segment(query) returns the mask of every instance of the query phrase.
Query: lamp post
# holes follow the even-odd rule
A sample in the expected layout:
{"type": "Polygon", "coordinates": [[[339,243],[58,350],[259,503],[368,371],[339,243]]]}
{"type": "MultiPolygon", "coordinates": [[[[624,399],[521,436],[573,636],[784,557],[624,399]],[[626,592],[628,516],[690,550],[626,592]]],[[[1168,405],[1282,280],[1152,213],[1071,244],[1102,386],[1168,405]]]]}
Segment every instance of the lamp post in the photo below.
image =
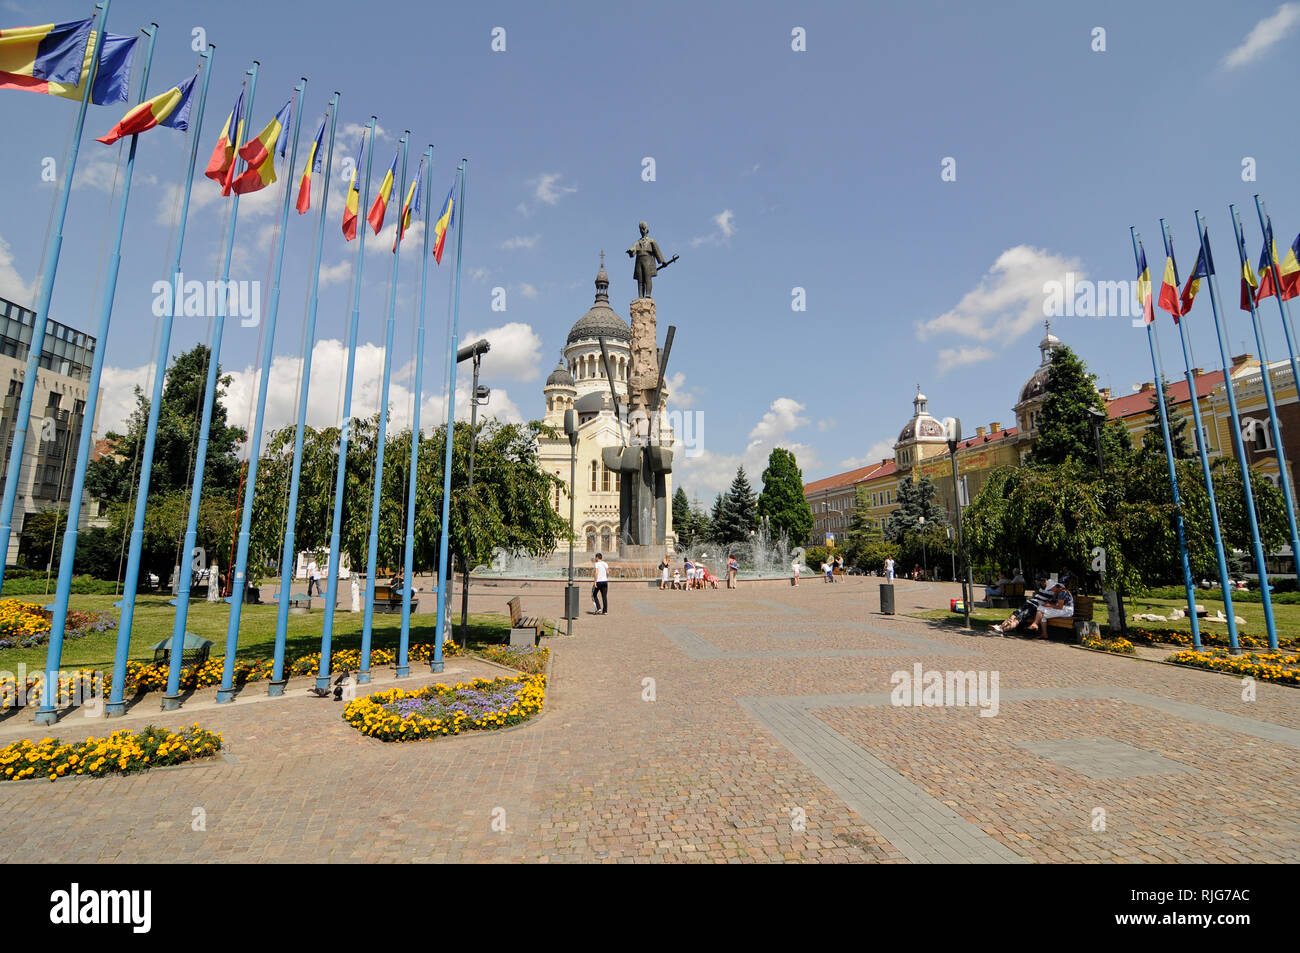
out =
{"type": "MultiPolygon", "coordinates": [[[[1108,418],[1107,413],[1095,407],[1088,408],[1089,420],[1093,433],[1099,471],[1099,477],[1104,484],[1105,478],[1105,472],[1101,433],[1104,425],[1108,418]]],[[[1122,637],[1127,637],[1127,628],[1126,613],[1122,602],[1122,598],[1118,590],[1103,590],[1103,597],[1113,593],[1114,597],[1113,603],[1107,598],[1108,608],[1113,607],[1113,615],[1118,615],[1120,633],[1122,637]]],[[[1103,561],[1102,580],[1103,588],[1105,583],[1105,574],[1103,561]]]]}
{"type": "Polygon", "coordinates": [[[923,546],[923,572],[928,577],[928,559],[925,532],[925,525],[926,521],[924,516],[920,516],[918,519],[923,546]]]}
{"type": "Polygon", "coordinates": [[[945,528],[947,538],[950,542],[950,554],[952,561],[952,581],[957,581],[956,564],[956,550],[951,546],[952,532],[951,526],[945,528]]]}
{"type": "MultiPolygon", "coordinates": [[[[468,471],[467,492],[472,491],[474,470],[474,453],[476,438],[477,407],[488,402],[490,391],[486,386],[482,387],[478,384],[481,359],[482,355],[490,350],[490,343],[485,339],[481,339],[460,349],[457,354],[457,364],[471,359],[473,363],[473,374],[471,394],[471,428],[468,461],[468,471]]],[[[462,582],[461,631],[461,643],[463,649],[467,643],[468,594],[470,579],[468,557],[462,553],[463,576],[462,582]]]]}
{"type": "Polygon", "coordinates": [[[576,472],[576,449],[578,441],[578,431],[576,410],[568,409],[564,415],[564,429],[569,441],[571,450],[570,509],[570,531],[567,584],[565,591],[565,617],[567,621],[567,635],[572,635],[573,620],[578,610],[578,591],[574,581],[574,546],[576,530],[575,507],[576,472]]]}
{"type": "Polygon", "coordinates": [[[973,586],[971,578],[971,568],[968,555],[964,550],[961,520],[961,497],[956,456],[957,446],[961,439],[961,423],[959,418],[947,418],[944,423],[946,440],[950,454],[957,530],[957,546],[962,552],[965,571],[962,581],[962,598],[965,629],[970,630],[970,603],[973,586]]]}

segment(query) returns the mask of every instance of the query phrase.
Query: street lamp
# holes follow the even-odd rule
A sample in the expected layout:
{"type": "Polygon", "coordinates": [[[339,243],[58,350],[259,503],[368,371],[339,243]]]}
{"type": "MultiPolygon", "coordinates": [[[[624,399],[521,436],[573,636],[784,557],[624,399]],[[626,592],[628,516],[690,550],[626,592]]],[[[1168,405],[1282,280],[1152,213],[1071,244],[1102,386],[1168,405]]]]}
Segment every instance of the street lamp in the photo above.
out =
{"type": "MultiPolygon", "coordinates": [[[[477,407],[488,403],[490,388],[478,384],[481,356],[490,350],[490,343],[485,339],[481,339],[460,349],[457,354],[457,364],[471,359],[473,363],[473,381],[471,391],[471,428],[468,464],[468,475],[467,492],[472,490],[474,470],[474,453],[476,441],[476,429],[477,407]]],[[[461,617],[461,639],[462,649],[467,643],[467,627],[469,576],[468,558],[462,553],[463,571],[461,617]]]]}
{"type": "Polygon", "coordinates": [[[962,552],[965,571],[962,583],[962,599],[964,614],[964,628],[970,630],[970,604],[973,587],[969,555],[964,551],[961,521],[961,497],[956,456],[957,446],[961,439],[961,423],[959,418],[947,418],[944,423],[946,442],[950,453],[957,532],[957,546],[962,552]]]}
{"type": "Polygon", "coordinates": [[[926,521],[924,516],[918,517],[923,546],[923,570],[925,575],[928,576],[928,559],[925,532],[925,525],[926,521]]]}
{"type": "Polygon", "coordinates": [[[571,452],[570,509],[570,531],[567,584],[565,591],[565,617],[567,621],[567,635],[572,635],[573,619],[579,611],[579,601],[578,590],[574,582],[574,543],[576,531],[575,514],[576,456],[578,438],[578,428],[576,411],[568,408],[564,415],[564,430],[569,440],[571,452]]]}

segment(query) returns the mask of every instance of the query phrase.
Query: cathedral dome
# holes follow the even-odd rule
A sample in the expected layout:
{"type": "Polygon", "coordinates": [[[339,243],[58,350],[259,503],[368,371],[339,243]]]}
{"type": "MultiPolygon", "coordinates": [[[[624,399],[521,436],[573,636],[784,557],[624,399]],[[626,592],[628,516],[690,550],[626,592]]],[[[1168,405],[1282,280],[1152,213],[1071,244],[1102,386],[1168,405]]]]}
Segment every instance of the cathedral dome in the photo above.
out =
{"type": "Polygon", "coordinates": [[[928,412],[928,398],[919,391],[914,399],[914,415],[900,432],[897,443],[902,444],[916,440],[929,441],[937,439],[941,441],[945,439],[945,432],[943,424],[928,412]]]}
{"type": "Polygon", "coordinates": [[[575,383],[574,378],[561,361],[547,378],[546,383],[547,387],[553,386],[574,387],[575,383]]]}
{"type": "Polygon", "coordinates": [[[1060,347],[1062,343],[1059,338],[1052,334],[1048,325],[1044,338],[1040,341],[1038,346],[1041,353],[1040,365],[1022,387],[1019,396],[1019,404],[1045,397],[1052,356],[1056,349],[1060,347]]]}
{"type": "Polygon", "coordinates": [[[608,294],[609,278],[604,268],[602,252],[602,263],[595,280],[596,292],[594,303],[587,313],[573,325],[566,339],[566,347],[580,340],[603,337],[626,344],[630,344],[631,338],[630,328],[626,321],[614,312],[609,303],[608,294]]]}

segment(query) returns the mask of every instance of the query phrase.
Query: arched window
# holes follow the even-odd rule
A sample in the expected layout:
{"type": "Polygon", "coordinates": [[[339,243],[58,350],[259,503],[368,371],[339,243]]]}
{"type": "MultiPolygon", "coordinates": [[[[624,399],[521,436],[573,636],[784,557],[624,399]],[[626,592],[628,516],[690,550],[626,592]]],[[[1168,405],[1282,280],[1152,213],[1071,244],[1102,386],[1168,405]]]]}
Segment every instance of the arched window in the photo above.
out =
{"type": "Polygon", "coordinates": [[[601,492],[610,492],[610,472],[607,468],[601,467],[601,492]]]}
{"type": "Polygon", "coordinates": [[[601,529],[601,549],[603,553],[612,551],[612,532],[610,527],[606,526],[601,529]]]}
{"type": "Polygon", "coordinates": [[[599,466],[597,461],[593,460],[591,463],[591,469],[590,488],[593,493],[597,490],[597,477],[599,466]]]}
{"type": "Polygon", "coordinates": [[[585,534],[586,540],[586,547],[587,551],[595,551],[596,545],[596,534],[594,528],[588,527],[585,534]]]}

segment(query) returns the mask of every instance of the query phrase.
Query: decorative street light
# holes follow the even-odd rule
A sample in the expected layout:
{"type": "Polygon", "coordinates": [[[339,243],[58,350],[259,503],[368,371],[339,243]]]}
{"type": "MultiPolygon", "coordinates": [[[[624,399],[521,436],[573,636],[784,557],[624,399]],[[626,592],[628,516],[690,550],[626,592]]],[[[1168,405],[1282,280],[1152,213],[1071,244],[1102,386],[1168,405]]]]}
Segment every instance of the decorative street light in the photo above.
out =
{"type": "Polygon", "coordinates": [[[578,589],[574,582],[574,542],[576,530],[575,515],[576,451],[578,440],[578,428],[576,411],[568,408],[564,415],[564,429],[571,447],[571,474],[569,494],[570,498],[570,530],[567,585],[565,591],[565,617],[567,621],[567,635],[572,635],[573,619],[579,611],[579,602],[578,589]]]}
{"type": "MultiPolygon", "coordinates": [[[[457,354],[457,364],[471,359],[473,363],[473,380],[471,392],[471,422],[470,445],[468,459],[468,475],[467,492],[472,491],[474,471],[474,454],[476,439],[477,407],[489,403],[490,388],[478,384],[481,357],[490,350],[490,344],[485,338],[461,348],[457,354]]],[[[467,556],[462,555],[463,569],[461,618],[461,637],[462,649],[467,643],[468,592],[470,584],[469,562],[467,556]]],[[[452,435],[448,434],[448,439],[452,440],[452,435]]]]}
{"type": "Polygon", "coordinates": [[[925,525],[926,521],[924,516],[918,517],[923,547],[923,571],[928,577],[928,561],[925,532],[925,525]]]}

